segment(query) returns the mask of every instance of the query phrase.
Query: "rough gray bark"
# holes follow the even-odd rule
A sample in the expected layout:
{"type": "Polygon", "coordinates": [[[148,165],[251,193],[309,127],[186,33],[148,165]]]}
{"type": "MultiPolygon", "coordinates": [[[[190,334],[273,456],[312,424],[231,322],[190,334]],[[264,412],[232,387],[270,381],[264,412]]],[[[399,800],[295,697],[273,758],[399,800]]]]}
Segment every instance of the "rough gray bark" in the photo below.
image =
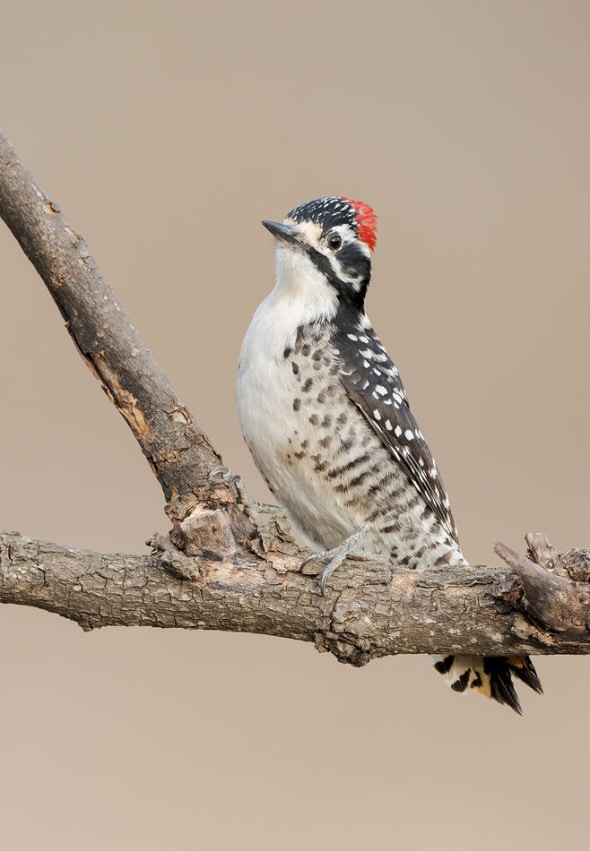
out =
{"type": "Polygon", "coordinates": [[[36,183],[5,136],[0,131],[0,214],[43,280],[66,322],[66,327],[85,363],[101,383],[108,396],[127,422],[164,491],[167,514],[176,525],[200,502],[204,502],[213,488],[207,477],[208,471],[220,462],[220,458],[168,381],[120,305],[113,291],[101,274],[84,241],[65,221],[58,204],[51,200],[36,183]]]}
{"type": "MultiPolygon", "coordinates": [[[[258,558],[243,553],[232,557],[187,557],[169,548],[156,555],[112,555],[68,548],[28,539],[16,533],[0,534],[0,602],[35,606],[72,619],[86,630],[109,625],[141,625],[252,632],[313,642],[318,649],[332,652],[340,661],[361,666],[376,657],[400,653],[475,652],[488,655],[534,653],[581,653],[590,651],[590,634],[587,623],[590,599],[587,582],[580,583],[587,620],[562,618],[561,606],[543,603],[543,622],[530,612],[525,597],[538,584],[524,585],[509,568],[461,567],[419,572],[351,560],[336,573],[327,596],[320,595],[316,578],[301,573],[301,555],[286,536],[279,517],[270,514],[262,530],[274,547],[258,558]]],[[[587,576],[590,571],[588,553],[570,553],[569,563],[587,576]]],[[[539,586],[545,586],[547,568],[537,568],[543,576],[539,586]]],[[[551,580],[567,581],[550,573],[551,580]]]]}
{"type": "Polygon", "coordinates": [[[0,214],[45,282],[65,320],[76,347],[130,427],[165,493],[167,513],[173,524],[169,539],[153,538],[151,555],[111,555],[67,548],[9,533],[0,534],[0,602],[34,606],[71,618],[87,630],[113,624],[246,631],[310,641],[345,662],[360,665],[375,657],[399,653],[475,653],[485,655],[590,652],[590,551],[576,549],[560,557],[542,535],[528,535],[529,558],[523,558],[499,543],[497,551],[510,567],[465,567],[415,572],[365,560],[348,560],[332,577],[327,595],[322,597],[315,573],[322,568],[313,562],[302,571],[301,563],[308,553],[292,541],[285,519],[275,510],[248,505],[242,488],[209,476],[221,459],[155,362],[99,272],[82,239],[67,225],[57,206],[40,190],[6,138],[0,133],[0,214]]]}

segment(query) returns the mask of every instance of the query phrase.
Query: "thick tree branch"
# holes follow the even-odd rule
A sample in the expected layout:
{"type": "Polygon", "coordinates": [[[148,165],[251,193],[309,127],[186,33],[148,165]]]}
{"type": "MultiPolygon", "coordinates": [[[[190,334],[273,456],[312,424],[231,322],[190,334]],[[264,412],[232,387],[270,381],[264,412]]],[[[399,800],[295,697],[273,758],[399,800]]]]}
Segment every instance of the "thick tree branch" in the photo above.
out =
{"type": "Polygon", "coordinates": [[[266,512],[253,513],[241,490],[210,479],[211,469],[219,464],[219,457],[159,368],[98,271],[82,239],[66,223],[57,206],[39,189],[7,140],[0,133],[0,213],[46,283],[61,312],[77,348],[131,428],[162,487],[173,527],[170,539],[154,539],[152,555],[121,556],[75,550],[28,539],[14,533],[0,534],[0,602],[34,606],[66,616],[88,629],[115,624],[249,631],[310,641],[344,661],[360,666],[374,657],[397,653],[462,652],[489,655],[590,652],[590,553],[579,549],[559,557],[543,536],[528,536],[529,558],[523,558],[499,543],[497,549],[509,568],[462,567],[418,572],[370,562],[349,560],[332,577],[327,595],[321,596],[314,563],[301,570],[306,552],[295,545],[280,515],[266,512]]]}
{"type": "MultiPolygon", "coordinates": [[[[301,574],[301,552],[292,555],[293,546],[286,537],[282,549],[267,552],[264,558],[188,558],[173,550],[149,556],[112,555],[72,549],[24,538],[13,532],[0,535],[0,601],[35,606],[77,621],[85,630],[111,625],[141,625],[254,632],[313,642],[318,649],[332,652],[341,661],[360,666],[379,656],[403,653],[447,653],[461,651],[491,655],[590,652],[590,629],[554,630],[544,622],[532,623],[521,609],[522,594],[519,580],[509,568],[461,567],[419,572],[350,559],[335,575],[330,594],[321,596],[316,578],[301,574]]],[[[554,617],[551,603],[544,611],[554,617]]],[[[580,590],[587,594],[587,583],[580,590]]]]}

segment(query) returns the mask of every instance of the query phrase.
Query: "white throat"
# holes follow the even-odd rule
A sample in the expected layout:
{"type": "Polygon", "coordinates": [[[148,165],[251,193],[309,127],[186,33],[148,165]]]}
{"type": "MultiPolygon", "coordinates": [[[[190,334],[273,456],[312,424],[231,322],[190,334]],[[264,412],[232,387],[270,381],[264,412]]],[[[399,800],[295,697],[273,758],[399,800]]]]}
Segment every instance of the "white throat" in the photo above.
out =
{"type": "Polygon", "coordinates": [[[297,326],[331,319],[335,316],[338,306],[337,293],[305,252],[291,247],[278,245],[276,252],[276,284],[268,299],[276,309],[279,303],[289,312],[297,326]]]}

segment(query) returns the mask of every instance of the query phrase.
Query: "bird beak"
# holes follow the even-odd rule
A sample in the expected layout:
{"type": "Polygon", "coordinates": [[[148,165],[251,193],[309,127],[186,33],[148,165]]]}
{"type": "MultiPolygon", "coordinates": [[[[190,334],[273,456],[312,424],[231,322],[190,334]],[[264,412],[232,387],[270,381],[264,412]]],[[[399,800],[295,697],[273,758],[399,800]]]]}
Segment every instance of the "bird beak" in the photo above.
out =
{"type": "Polygon", "coordinates": [[[298,233],[295,227],[272,221],[263,220],[262,223],[265,228],[279,241],[289,244],[293,244],[299,242],[298,233]]]}

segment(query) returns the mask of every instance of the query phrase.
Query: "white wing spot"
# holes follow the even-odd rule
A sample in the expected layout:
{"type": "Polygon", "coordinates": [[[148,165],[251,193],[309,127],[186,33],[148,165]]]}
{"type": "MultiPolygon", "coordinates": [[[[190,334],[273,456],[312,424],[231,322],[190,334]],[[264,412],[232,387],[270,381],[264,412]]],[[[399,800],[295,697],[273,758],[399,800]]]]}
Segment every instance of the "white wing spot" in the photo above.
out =
{"type": "Polygon", "coordinates": [[[385,421],[385,426],[388,431],[390,431],[394,428],[393,427],[390,421],[388,420],[385,421]]]}
{"type": "Polygon", "coordinates": [[[415,435],[414,434],[410,429],[407,429],[404,434],[405,438],[409,441],[413,440],[415,435]]]}
{"type": "Polygon", "coordinates": [[[382,385],[377,385],[375,388],[376,393],[377,393],[382,396],[386,396],[388,394],[388,390],[382,385]]]}
{"type": "Polygon", "coordinates": [[[354,334],[350,333],[346,335],[351,341],[358,342],[358,336],[354,334]]]}
{"type": "Polygon", "coordinates": [[[400,437],[402,433],[402,430],[400,426],[398,425],[397,425],[394,432],[397,437],[400,437]]]}
{"type": "Polygon", "coordinates": [[[373,412],[374,418],[378,421],[382,420],[381,419],[381,417],[380,413],[378,409],[375,409],[373,412]]]}

